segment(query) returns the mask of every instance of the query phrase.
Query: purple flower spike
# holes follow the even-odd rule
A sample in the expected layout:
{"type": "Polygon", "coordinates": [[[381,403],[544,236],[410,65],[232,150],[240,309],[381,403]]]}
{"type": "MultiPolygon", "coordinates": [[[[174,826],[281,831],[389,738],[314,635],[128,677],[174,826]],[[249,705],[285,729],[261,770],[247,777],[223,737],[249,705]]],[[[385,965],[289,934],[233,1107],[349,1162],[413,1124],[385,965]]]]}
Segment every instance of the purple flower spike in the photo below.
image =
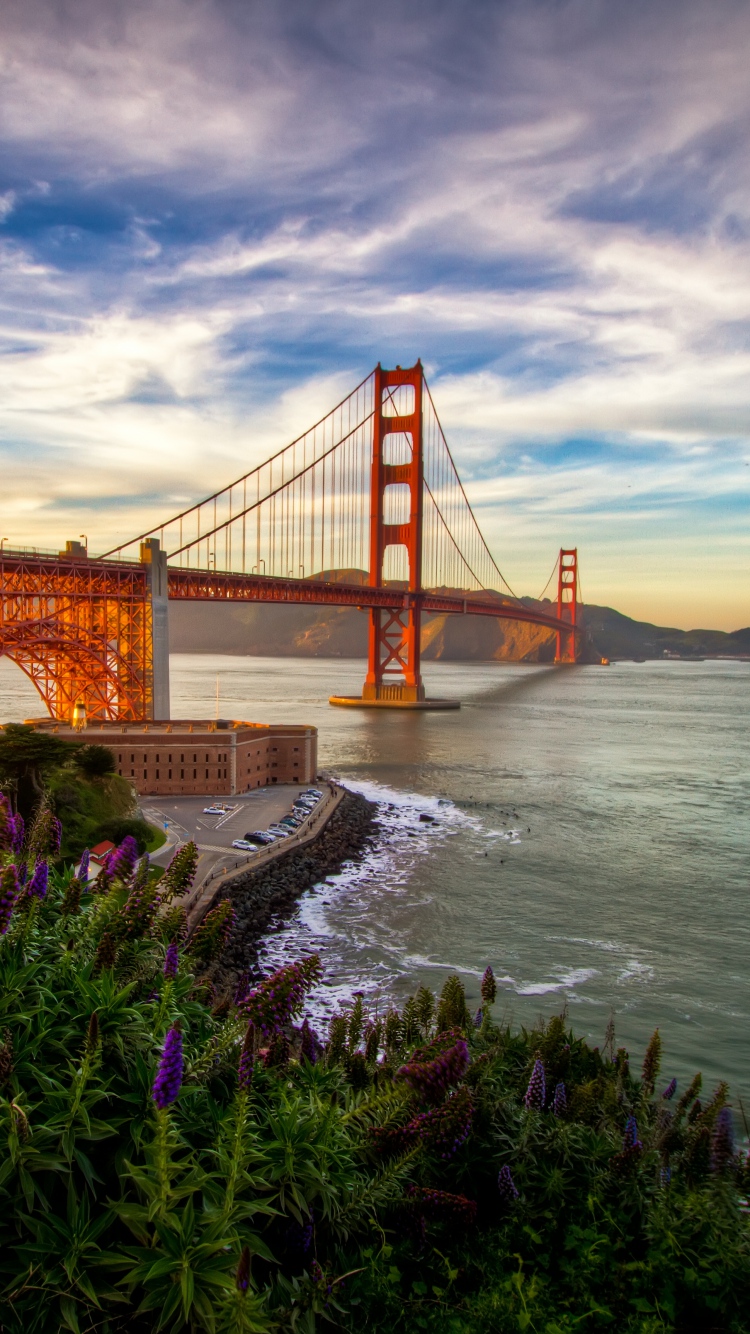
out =
{"type": "Polygon", "coordinates": [[[677,1078],[673,1078],[661,1095],[663,1100],[669,1100],[673,1097],[677,1087],[677,1078]]]}
{"type": "Polygon", "coordinates": [[[59,819],[53,816],[50,822],[49,843],[49,851],[50,855],[55,856],[59,853],[62,841],[62,833],[63,835],[62,825],[59,819]]]}
{"type": "Polygon", "coordinates": [[[474,1027],[477,1029],[481,1028],[483,1020],[483,1011],[481,1007],[477,1009],[474,1018],[474,1027]]]}
{"type": "Polygon", "coordinates": [[[173,1025],[167,1033],[159,1066],[152,1090],[152,1097],[158,1109],[163,1110],[176,1100],[180,1090],[183,1072],[183,1051],[182,1036],[178,1025],[173,1025]]]}
{"type": "Polygon", "coordinates": [[[636,1149],[642,1147],[638,1137],[638,1132],[636,1118],[632,1115],[628,1117],[623,1138],[623,1150],[636,1149]]]}
{"type": "Polygon", "coordinates": [[[555,1087],[553,1098],[553,1114],[558,1118],[563,1116],[567,1110],[567,1100],[565,1083],[561,1081],[555,1087]]]}
{"type": "Polygon", "coordinates": [[[166,952],[163,970],[163,976],[167,979],[174,979],[177,974],[179,959],[179,954],[177,942],[172,942],[168,947],[166,952]]]}
{"type": "Polygon", "coordinates": [[[721,1108],[716,1121],[711,1142],[711,1149],[710,1166],[713,1173],[718,1175],[724,1172],[730,1165],[734,1156],[734,1145],[732,1116],[730,1108],[725,1106],[721,1108]]]}
{"type": "Polygon", "coordinates": [[[506,1163],[500,1170],[498,1174],[498,1190],[502,1201],[507,1204],[511,1204],[519,1198],[519,1192],[516,1188],[510,1168],[506,1163]]]}
{"type": "Polygon", "coordinates": [[[20,889],[15,865],[10,864],[4,868],[0,882],[0,935],[6,934],[9,927],[12,915],[20,889]]]}
{"type": "Polygon", "coordinates": [[[14,818],[11,812],[10,804],[5,796],[0,793],[0,849],[7,849],[11,848],[15,830],[15,825],[14,818]]]}
{"type": "Polygon", "coordinates": [[[253,1025],[249,1024],[242,1048],[238,1065],[238,1085],[241,1090],[247,1091],[251,1088],[254,1066],[255,1029],[253,1025]]]}
{"type": "Polygon", "coordinates": [[[14,854],[19,854],[23,848],[25,833],[25,826],[23,818],[19,813],[13,818],[13,829],[11,839],[11,849],[14,854]]]}
{"type": "Polygon", "coordinates": [[[86,884],[88,877],[90,858],[90,853],[87,847],[82,854],[79,867],[78,877],[84,885],[86,884]]]}
{"type": "Polygon", "coordinates": [[[46,897],[48,889],[49,867],[47,861],[38,861],[31,879],[28,886],[28,894],[41,900],[46,897]]]}
{"type": "Polygon", "coordinates": [[[316,1064],[319,1053],[319,1043],[314,1032],[311,1028],[307,1018],[305,1018],[300,1029],[301,1040],[300,1049],[301,1056],[306,1059],[312,1064],[316,1064]]]}
{"type": "Polygon", "coordinates": [[[113,857],[111,869],[116,878],[127,879],[132,873],[138,859],[138,849],[136,841],[131,835],[126,835],[113,857]]]}
{"type": "Polygon", "coordinates": [[[527,1109],[535,1109],[540,1110],[544,1108],[546,1100],[546,1080],[544,1066],[542,1060],[536,1058],[526,1093],[524,1097],[524,1102],[527,1109]]]}

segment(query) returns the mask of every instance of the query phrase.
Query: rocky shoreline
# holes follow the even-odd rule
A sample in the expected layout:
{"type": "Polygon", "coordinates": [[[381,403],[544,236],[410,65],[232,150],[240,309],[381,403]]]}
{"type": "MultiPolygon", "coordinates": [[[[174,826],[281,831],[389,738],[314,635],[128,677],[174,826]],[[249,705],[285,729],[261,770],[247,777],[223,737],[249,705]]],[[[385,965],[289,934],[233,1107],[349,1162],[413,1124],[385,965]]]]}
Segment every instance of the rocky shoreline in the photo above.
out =
{"type": "Polygon", "coordinates": [[[288,918],[301,894],[328,875],[338,871],[345,862],[362,857],[371,844],[377,830],[376,805],[355,792],[347,792],[316,840],[300,849],[290,849],[259,870],[241,871],[224,885],[219,901],[227,899],[231,901],[235,912],[234,926],[227,944],[212,970],[212,981],[218,993],[224,991],[243,973],[256,974],[258,970],[258,947],[265,932],[274,921],[288,918]]]}

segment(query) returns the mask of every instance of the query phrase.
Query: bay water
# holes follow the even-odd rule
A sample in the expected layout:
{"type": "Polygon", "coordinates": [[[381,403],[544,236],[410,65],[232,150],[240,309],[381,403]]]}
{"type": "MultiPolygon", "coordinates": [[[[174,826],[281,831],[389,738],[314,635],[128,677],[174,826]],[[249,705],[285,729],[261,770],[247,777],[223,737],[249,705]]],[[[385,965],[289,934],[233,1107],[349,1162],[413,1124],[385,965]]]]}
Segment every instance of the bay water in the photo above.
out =
{"type": "MultiPolygon", "coordinates": [[[[217,678],[221,716],[265,722],[313,723],[319,729],[319,768],[379,803],[379,836],[369,855],[304,895],[292,919],[269,932],[263,948],[268,968],[315,948],[323,956],[327,981],[315,1008],[320,1021],[350,992],[360,989],[380,1011],[425,983],[438,990],[451,971],[462,975],[471,1003],[478,1006],[480,974],[490,962],[499,980],[496,1014],[521,1026],[566,1008],[575,1030],[601,1045],[610,1015],[636,1067],[656,1025],[663,1037],[665,1082],[674,1073],[683,1082],[699,1067],[710,1085],[726,1077],[750,1114],[750,818],[750,664],[732,661],[627,663],[558,669],[514,664],[427,664],[427,694],[461,699],[461,711],[442,713],[336,709],[327,704],[329,694],[359,694],[365,665],[358,661],[176,655],[171,661],[173,717],[215,717],[217,678]]],[[[41,713],[34,690],[13,665],[0,659],[0,721],[41,713]]]]}

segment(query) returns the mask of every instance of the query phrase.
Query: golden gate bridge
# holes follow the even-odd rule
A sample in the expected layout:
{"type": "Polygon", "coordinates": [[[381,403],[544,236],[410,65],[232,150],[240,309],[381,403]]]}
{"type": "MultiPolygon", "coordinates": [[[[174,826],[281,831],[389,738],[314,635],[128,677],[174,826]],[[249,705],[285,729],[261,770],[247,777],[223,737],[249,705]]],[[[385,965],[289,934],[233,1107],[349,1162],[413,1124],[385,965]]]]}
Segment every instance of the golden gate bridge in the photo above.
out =
{"type": "Polygon", "coordinates": [[[581,634],[577,550],[559,550],[556,614],[515,597],[483,538],[455,467],[419,360],[412,368],[376,369],[311,429],[230,485],[95,559],[79,542],[68,542],[65,553],[1,549],[0,652],[15,661],[34,683],[53,718],[70,722],[74,714],[103,721],[169,718],[168,606],[171,600],[275,602],[357,607],[369,614],[368,668],[361,698],[333,702],[390,707],[428,707],[420,670],[420,621],[425,613],[480,615],[532,623],[556,633],[556,663],[576,662],[581,634]]]}

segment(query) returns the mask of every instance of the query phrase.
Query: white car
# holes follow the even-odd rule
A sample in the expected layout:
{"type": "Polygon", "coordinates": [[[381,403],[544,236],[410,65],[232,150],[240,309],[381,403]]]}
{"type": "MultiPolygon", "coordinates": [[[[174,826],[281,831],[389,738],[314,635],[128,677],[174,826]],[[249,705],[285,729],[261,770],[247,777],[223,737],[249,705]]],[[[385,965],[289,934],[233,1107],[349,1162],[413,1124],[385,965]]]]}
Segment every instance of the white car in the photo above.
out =
{"type": "Polygon", "coordinates": [[[222,815],[226,814],[226,808],[223,806],[217,805],[213,805],[203,809],[203,813],[211,815],[222,815]]]}
{"type": "Polygon", "coordinates": [[[257,851],[256,845],[245,839],[240,838],[232,841],[232,847],[236,849],[250,851],[257,851]]]}

